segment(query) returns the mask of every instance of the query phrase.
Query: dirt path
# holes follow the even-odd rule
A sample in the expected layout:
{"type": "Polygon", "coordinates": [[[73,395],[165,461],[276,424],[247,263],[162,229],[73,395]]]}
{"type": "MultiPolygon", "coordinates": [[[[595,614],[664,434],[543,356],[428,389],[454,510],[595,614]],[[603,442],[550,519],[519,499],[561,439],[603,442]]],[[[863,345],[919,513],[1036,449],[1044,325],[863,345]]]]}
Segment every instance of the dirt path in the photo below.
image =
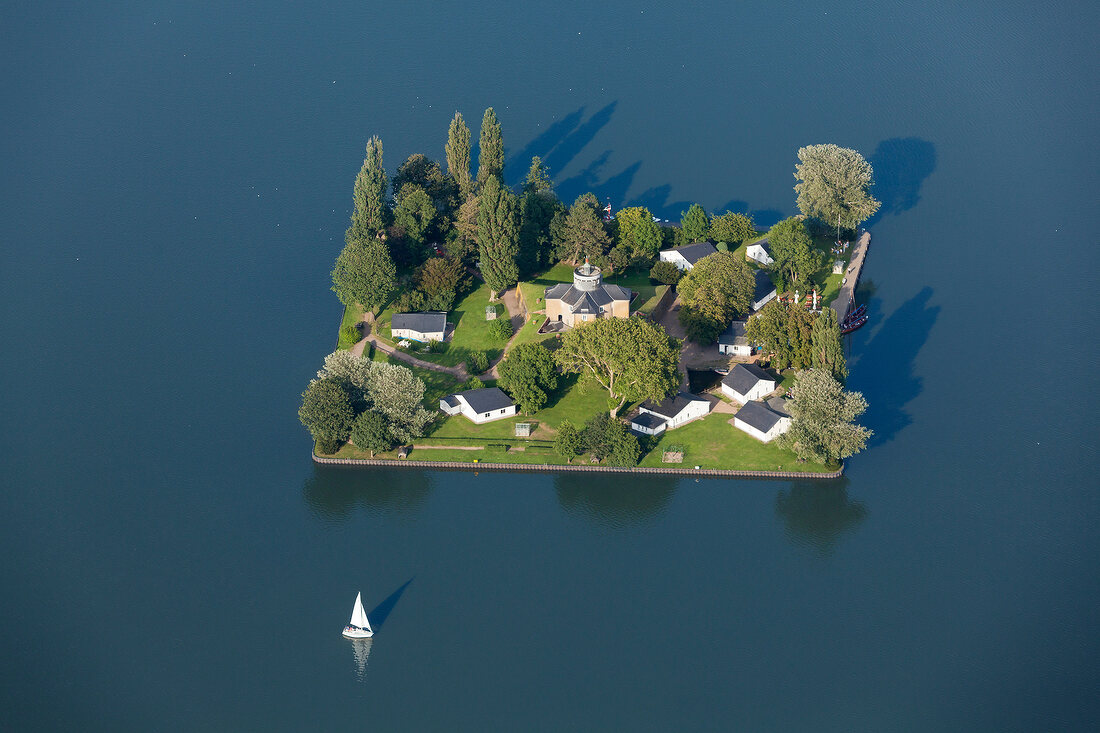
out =
{"type": "Polygon", "coordinates": [[[513,330],[513,334],[506,345],[501,356],[492,365],[487,374],[490,378],[495,379],[499,378],[497,367],[511,348],[526,320],[526,312],[519,301],[518,292],[518,285],[505,291],[499,297],[504,304],[508,313],[513,330]]]}

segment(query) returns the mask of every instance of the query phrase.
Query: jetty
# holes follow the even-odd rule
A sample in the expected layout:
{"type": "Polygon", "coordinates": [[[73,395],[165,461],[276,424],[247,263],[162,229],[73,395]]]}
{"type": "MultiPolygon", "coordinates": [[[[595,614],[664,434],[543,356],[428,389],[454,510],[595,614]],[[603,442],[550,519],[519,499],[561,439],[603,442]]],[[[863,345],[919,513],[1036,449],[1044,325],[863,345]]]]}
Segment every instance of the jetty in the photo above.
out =
{"type": "Polygon", "coordinates": [[[858,240],[852,257],[845,271],[843,283],[837,296],[830,306],[836,313],[838,322],[842,322],[851,310],[854,304],[854,293],[858,283],[870,244],[871,236],[869,231],[863,230],[858,240]]]}

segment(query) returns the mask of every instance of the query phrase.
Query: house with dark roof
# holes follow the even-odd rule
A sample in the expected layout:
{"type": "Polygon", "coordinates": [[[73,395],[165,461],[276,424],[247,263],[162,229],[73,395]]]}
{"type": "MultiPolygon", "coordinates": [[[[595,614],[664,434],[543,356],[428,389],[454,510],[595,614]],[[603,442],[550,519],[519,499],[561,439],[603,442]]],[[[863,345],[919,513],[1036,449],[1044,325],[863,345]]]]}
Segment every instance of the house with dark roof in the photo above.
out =
{"type": "Polygon", "coordinates": [[[752,307],[753,312],[757,311],[761,308],[768,302],[777,296],[777,290],[767,272],[763,270],[757,269],[754,273],[755,283],[752,307]]]}
{"type": "Polygon", "coordinates": [[[755,364],[736,364],[730,371],[728,375],[724,377],[721,383],[721,388],[724,393],[739,404],[744,404],[750,401],[762,398],[776,389],[776,380],[763,369],[755,364]]]}
{"type": "Polygon", "coordinates": [[[392,316],[390,326],[392,339],[405,339],[422,342],[442,342],[445,336],[447,323],[447,312],[429,312],[399,313],[392,316]]]}
{"type": "Polygon", "coordinates": [[[631,420],[631,428],[643,434],[655,435],[667,429],[675,429],[690,421],[707,415],[710,411],[711,403],[701,397],[685,392],[680,392],[658,402],[646,401],[639,408],[639,415],[631,420]]]}
{"type": "Polygon", "coordinates": [[[746,321],[732,321],[730,326],[718,338],[718,349],[719,353],[737,357],[750,357],[752,350],[746,336],[746,321]]]}
{"type": "Polygon", "coordinates": [[[517,407],[510,397],[500,389],[496,387],[471,389],[460,393],[448,395],[440,399],[440,408],[445,414],[450,415],[462,414],[472,421],[479,424],[505,418],[516,414],[517,407]]]}
{"type": "Polygon", "coordinates": [[[790,429],[791,418],[777,413],[761,402],[752,401],[746,404],[737,412],[732,421],[735,427],[761,441],[767,443],[790,429]]]}
{"type": "Polygon", "coordinates": [[[698,242],[659,252],[659,260],[673,263],[682,271],[690,271],[698,261],[718,251],[711,242],[698,242]]]}
{"type": "Polygon", "coordinates": [[[548,320],[562,323],[571,327],[602,318],[629,318],[629,305],[633,294],[631,290],[617,285],[603,283],[601,269],[592,265],[586,262],[574,270],[573,283],[558,283],[546,288],[544,295],[548,320]]]}
{"type": "Polygon", "coordinates": [[[767,238],[764,239],[750,245],[746,249],[746,258],[754,261],[763,266],[767,266],[773,264],[774,260],[771,254],[767,238]]]}

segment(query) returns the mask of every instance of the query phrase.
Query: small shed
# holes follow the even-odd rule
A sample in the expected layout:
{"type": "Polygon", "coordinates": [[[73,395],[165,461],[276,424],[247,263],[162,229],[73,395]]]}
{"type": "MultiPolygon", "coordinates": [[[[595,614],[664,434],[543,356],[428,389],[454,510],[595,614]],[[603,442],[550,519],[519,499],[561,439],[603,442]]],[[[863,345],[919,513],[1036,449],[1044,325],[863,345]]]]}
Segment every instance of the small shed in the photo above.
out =
{"type": "Polygon", "coordinates": [[[514,428],[514,433],[515,437],[529,437],[533,429],[532,423],[526,422],[516,422],[514,428]]]}
{"type": "Polygon", "coordinates": [[[642,412],[631,420],[631,429],[644,435],[657,435],[664,431],[668,426],[668,420],[661,416],[648,412],[642,412]]]}
{"type": "Polygon", "coordinates": [[[832,272],[832,274],[843,274],[845,265],[844,261],[839,259],[834,261],[832,272]]]}
{"type": "Polygon", "coordinates": [[[399,459],[407,459],[409,454],[411,450],[411,446],[400,446],[397,451],[397,455],[399,459]]]}
{"type": "Polygon", "coordinates": [[[777,384],[775,379],[763,369],[755,364],[737,364],[722,381],[721,389],[728,396],[739,404],[744,404],[750,401],[762,398],[776,389],[777,384]]]}
{"type": "Polygon", "coordinates": [[[490,304],[485,307],[485,317],[486,321],[491,321],[496,320],[498,316],[498,312],[496,304],[490,304]]]}

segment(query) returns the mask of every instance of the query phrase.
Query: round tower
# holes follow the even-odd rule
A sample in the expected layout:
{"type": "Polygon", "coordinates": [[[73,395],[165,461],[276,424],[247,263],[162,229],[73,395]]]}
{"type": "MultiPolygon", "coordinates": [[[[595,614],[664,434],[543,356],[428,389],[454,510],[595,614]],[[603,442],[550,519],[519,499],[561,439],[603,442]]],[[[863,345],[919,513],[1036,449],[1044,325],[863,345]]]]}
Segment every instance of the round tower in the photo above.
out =
{"type": "Polygon", "coordinates": [[[583,291],[592,291],[596,290],[601,286],[602,278],[600,268],[591,265],[586,257],[584,264],[574,269],[574,278],[573,282],[575,289],[583,291]]]}

